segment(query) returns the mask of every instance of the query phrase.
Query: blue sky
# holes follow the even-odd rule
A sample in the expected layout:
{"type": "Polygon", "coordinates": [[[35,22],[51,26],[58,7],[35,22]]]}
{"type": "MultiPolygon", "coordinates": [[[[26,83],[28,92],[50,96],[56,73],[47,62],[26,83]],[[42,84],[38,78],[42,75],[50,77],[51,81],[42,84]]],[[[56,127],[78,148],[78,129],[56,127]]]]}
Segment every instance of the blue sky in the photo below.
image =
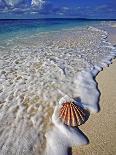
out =
{"type": "Polygon", "coordinates": [[[1,20],[3,18],[50,18],[59,17],[84,18],[112,18],[116,19],[116,0],[0,0],[0,16],[1,20]]]}

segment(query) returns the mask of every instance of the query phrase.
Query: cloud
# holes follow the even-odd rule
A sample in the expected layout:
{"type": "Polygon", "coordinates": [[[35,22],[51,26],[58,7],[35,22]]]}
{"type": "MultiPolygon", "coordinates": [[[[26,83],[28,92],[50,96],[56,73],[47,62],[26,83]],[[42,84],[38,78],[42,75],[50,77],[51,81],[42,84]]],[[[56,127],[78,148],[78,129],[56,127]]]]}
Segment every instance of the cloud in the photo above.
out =
{"type": "Polygon", "coordinates": [[[43,0],[32,0],[31,3],[32,6],[40,6],[40,7],[46,2],[43,0]]]}
{"type": "MultiPolygon", "coordinates": [[[[111,4],[111,2],[107,4],[97,5],[92,7],[90,6],[80,6],[75,4],[74,6],[71,6],[66,3],[64,5],[57,5],[54,0],[54,2],[50,0],[0,0],[0,14],[5,13],[11,13],[11,14],[19,16],[19,15],[23,17],[24,14],[28,15],[30,17],[31,17],[30,15],[33,15],[33,17],[37,17],[37,18],[41,16],[44,17],[66,17],[89,18],[102,17],[100,16],[107,17],[112,17],[116,16],[115,6],[113,2],[111,4]]],[[[60,2],[58,3],[60,4],[60,2]]]]}
{"type": "Polygon", "coordinates": [[[4,2],[5,2],[7,6],[13,6],[14,5],[16,1],[10,0],[4,0],[4,2]]]}
{"type": "Polygon", "coordinates": [[[43,7],[41,6],[46,2],[43,0],[0,0],[0,8],[3,8],[8,7],[9,9],[9,10],[13,8],[19,8],[23,7],[24,9],[25,5],[27,7],[31,7],[29,8],[34,7],[35,7],[35,6],[39,8],[43,7]]]}
{"type": "Polygon", "coordinates": [[[23,1],[24,0],[2,0],[2,2],[4,2],[7,7],[15,7],[13,6],[17,5],[23,1]]]}

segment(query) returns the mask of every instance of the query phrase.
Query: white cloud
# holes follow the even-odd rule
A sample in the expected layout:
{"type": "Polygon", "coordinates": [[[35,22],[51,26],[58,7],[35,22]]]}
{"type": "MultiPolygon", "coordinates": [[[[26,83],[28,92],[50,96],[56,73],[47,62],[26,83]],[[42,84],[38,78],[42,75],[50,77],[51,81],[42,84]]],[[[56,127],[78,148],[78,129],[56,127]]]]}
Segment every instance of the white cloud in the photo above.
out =
{"type": "Polygon", "coordinates": [[[40,6],[40,7],[46,2],[43,0],[32,0],[31,3],[32,6],[40,6]]]}
{"type": "Polygon", "coordinates": [[[34,11],[29,13],[33,14],[38,14],[38,12],[34,11]]]}
{"type": "Polygon", "coordinates": [[[64,13],[62,12],[59,12],[55,14],[59,15],[64,15],[64,13]]]}
{"type": "Polygon", "coordinates": [[[64,6],[64,7],[61,8],[64,10],[69,10],[69,8],[64,6]]]}
{"type": "Polygon", "coordinates": [[[10,6],[14,6],[17,2],[18,1],[20,0],[5,0],[3,1],[7,4],[6,5],[10,6]]]}
{"type": "Polygon", "coordinates": [[[41,8],[41,6],[46,2],[43,0],[0,0],[0,6],[6,5],[4,6],[8,7],[12,7],[10,8],[14,7],[14,8],[19,5],[19,7],[22,3],[22,6],[27,4],[29,6],[28,4],[30,3],[30,7],[32,6],[32,7],[36,6],[41,8]],[[30,1],[31,1],[32,2],[30,2],[30,1]]]}

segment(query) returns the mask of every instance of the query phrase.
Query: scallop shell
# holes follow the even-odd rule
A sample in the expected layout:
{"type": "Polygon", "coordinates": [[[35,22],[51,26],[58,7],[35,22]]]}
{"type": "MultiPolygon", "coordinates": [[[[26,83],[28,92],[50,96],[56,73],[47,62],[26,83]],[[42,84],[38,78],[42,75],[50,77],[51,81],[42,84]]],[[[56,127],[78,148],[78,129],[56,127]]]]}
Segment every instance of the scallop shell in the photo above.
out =
{"type": "Polygon", "coordinates": [[[60,118],[63,123],[69,126],[73,126],[72,127],[81,125],[82,124],[86,121],[86,115],[87,111],[81,107],[71,102],[66,102],[64,103],[63,104],[63,105],[60,110],[59,115],[60,118]]]}

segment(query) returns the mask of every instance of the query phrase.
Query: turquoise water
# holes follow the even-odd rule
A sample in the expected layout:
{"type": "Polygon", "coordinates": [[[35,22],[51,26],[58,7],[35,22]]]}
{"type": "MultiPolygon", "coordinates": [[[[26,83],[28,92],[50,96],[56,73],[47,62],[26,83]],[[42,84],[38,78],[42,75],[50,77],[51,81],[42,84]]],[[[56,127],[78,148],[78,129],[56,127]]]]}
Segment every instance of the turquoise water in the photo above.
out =
{"type": "Polygon", "coordinates": [[[36,34],[40,32],[45,32],[59,30],[66,28],[79,27],[87,26],[92,25],[94,25],[99,23],[102,21],[95,21],[81,20],[77,20],[55,19],[43,19],[39,20],[0,20],[0,39],[4,39],[11,38],[15,36],[21,37],[25,36],[32,35],[36,34]]]}

